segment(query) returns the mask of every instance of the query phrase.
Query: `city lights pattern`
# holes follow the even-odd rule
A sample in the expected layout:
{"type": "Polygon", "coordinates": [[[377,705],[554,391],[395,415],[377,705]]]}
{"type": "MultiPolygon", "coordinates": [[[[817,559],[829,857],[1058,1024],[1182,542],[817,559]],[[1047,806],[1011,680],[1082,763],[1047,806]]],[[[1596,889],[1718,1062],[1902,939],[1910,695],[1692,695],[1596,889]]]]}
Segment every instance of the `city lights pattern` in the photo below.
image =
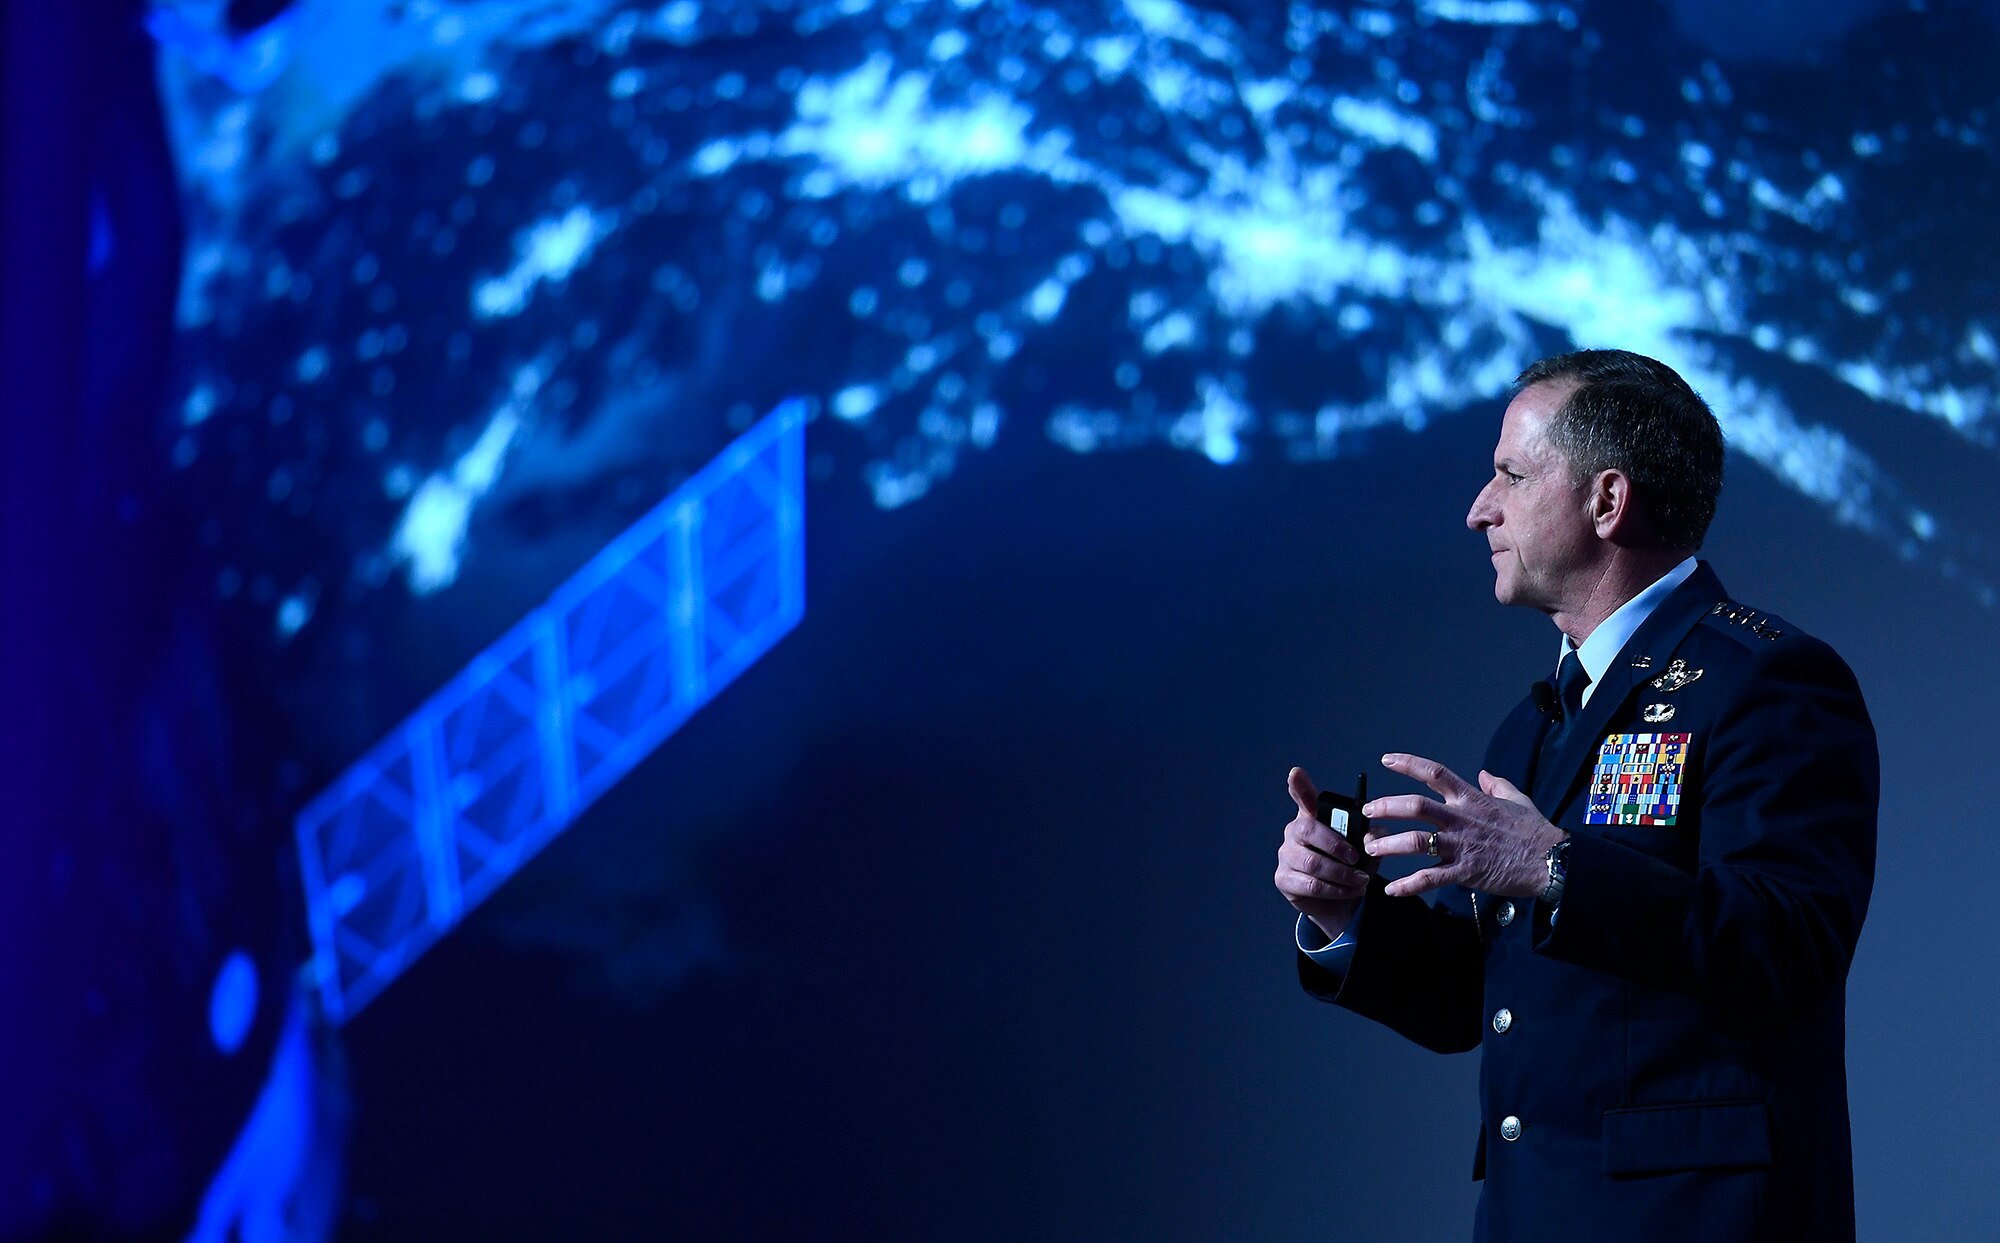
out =
{"type": "Polygon", "coordinates": [[[1994,40],[1987,26],[1937,13],[1886,18],[1851,45],[1905,73],[1723,69],[1640,6],[1578,6],[1522,0],[1420,0],[1409,6],[864,0],[627,4],[611,0],[305,1],[253,41],[218,38],[193,2],[161,10],[170,95],[193,232],[181,314],[187,357],[174,454],[193,487],[257,511],[263,521],[229,527],[220,591],[252,598],[285,643],[333,607],[389,589],[431,596],[455,582],[468,555],[508,556],[512,539],[607,509],[632,514],[784,392],[807,393],[829,474],[859,481],[885,509],[915,502],[1012,426],[1076,454],[1166,444],[1226,465],[1257,456],[1308,463],[1366,451],[1375,428],[1415,429],[1498,395],[1526,361],[1571,344],[1619,344],[1666,359],[1713,401],[1737,454],[1841,523],[1994,600],[1990,518],[1931,484],[1929,462],[1982,462],[1996,449],[1994,241],[1953,206],[1993,180],[1992,108],[1983,79],[1948,68],[1994,40]]]}

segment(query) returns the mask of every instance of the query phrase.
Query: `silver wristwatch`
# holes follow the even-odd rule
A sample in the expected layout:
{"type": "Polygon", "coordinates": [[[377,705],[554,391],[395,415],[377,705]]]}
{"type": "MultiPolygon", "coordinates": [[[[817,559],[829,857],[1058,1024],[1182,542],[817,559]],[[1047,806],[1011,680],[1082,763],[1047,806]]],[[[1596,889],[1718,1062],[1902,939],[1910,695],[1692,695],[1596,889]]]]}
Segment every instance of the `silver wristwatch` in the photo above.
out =
{"type": "Polygon", "coordinates": [[[1541,903],[1552,910],[1560,903],[1566,880],[1567,853],[1572,839],[1568,834],[1561,841],[1550,847],[1545,856],[1548,878],[1540,897],[1541,903]]]}

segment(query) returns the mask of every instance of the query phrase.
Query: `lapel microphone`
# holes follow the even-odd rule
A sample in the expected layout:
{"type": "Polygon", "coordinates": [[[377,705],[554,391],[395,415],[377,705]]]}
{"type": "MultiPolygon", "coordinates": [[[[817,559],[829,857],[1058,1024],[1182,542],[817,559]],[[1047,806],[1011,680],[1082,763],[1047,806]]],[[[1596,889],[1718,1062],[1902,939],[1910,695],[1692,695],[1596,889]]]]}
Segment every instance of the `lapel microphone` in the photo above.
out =
{"type": "Polygon", "coordinates": [[[1553,723],[1561,723],[1564,717],[1562,704],[1556,688],[1543,679],[1533,684],[1531,694],[1536,709],[1553,723]]]}

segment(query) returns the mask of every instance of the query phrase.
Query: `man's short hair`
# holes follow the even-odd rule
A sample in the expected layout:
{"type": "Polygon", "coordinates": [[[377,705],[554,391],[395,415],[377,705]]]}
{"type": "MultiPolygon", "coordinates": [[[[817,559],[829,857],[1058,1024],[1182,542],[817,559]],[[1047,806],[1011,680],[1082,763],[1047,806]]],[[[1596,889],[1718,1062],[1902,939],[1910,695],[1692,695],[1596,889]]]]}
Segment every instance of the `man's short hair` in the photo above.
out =
{"type": "Polygon", "coordinates": [[[1624,350],[1584,350],[1545,358],[1528,367],[1515,381],[1515,393],[1541,383],[1564,383],[1576,386],[1544,427],[1547,441],[1566,457],[1574,483],[1581,484],[1605,469],[1617,469],[1632,479],[1634,499],[1668,548],[1698,550],[1714,515],[1724,473],[1724,440],[1712,410],[1675,370],[1654,359],[1624,350]]]}

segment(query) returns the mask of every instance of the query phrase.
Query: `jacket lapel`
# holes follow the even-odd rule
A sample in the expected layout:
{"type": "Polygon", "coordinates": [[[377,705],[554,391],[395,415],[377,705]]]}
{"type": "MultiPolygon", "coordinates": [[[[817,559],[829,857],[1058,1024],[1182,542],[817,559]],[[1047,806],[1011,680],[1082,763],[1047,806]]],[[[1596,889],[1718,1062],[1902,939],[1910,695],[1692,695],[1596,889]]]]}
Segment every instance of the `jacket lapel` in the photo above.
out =
{"type": "Polygon", "coordinates": [[[1496,733],[1488,755],[1487,770],[1510,781],[1522,790],[1530,790],[1539,777],[1535,770],[1535,761],[1550,724],[1549,719],[1537,708],[1532,695],[1516,706],[1496,733]]]}
{"type": "Polygon", "coordinates": [[[1689,578],[1667,596],[1632,636],[1592,691],[1588,702],[1560,745],[1546,773],[1536,773],[1533,800],[1538,810],[1553,821],[1586,777],[1609,723],[1623,710],[1637,688],[1645,681],[1660,675],[1669,657],[1697,622],[1727,593],[1707,562],[1701,560],[1689,578]],[[1633,658],[1643,655],[1652,658],[1646,669],[1633,668],[1633,658]]]}

